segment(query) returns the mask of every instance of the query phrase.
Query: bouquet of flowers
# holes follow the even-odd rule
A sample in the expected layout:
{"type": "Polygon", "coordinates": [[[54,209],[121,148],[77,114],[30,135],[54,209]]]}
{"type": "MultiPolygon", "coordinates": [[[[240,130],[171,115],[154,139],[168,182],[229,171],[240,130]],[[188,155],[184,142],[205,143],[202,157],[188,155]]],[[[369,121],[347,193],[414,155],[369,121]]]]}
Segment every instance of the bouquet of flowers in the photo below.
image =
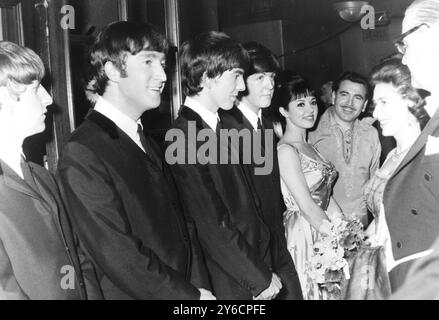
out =
{"type": "Polygon", "coordinates": [[[333,218],[331,221],[333,225],[331,235],[321,235],[314,244],[312,257],[308,264],[309,275],[327,295],[338,298],[341,294],[341,282],[350,278],[349,269],[349,265],[347,261],[360,247],[364,245],[365,236],[362,223],[357,219],[350,217],[344,217],[342,218],[333,218]]]}

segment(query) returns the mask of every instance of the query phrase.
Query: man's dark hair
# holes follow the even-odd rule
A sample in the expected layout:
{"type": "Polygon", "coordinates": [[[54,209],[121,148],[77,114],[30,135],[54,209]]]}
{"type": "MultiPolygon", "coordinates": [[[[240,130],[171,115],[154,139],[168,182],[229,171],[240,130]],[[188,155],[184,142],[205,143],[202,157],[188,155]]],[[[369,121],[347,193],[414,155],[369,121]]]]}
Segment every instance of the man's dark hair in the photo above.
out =
{"type": "Polygon", "coordinates": [[[245,80],[249,76],[256,73],[272,72],[275,73],[279,72],[280,68],[279,64],[276,58],[272,52],[267,48],[259,43],[255,42],[249,42],[243,45],[244,49],[246,49],[249,55],[250,61],[249,67],[244,75],[245,80]]]}
{"type": "MultiPolygon", "coordinates": [[[[256,42],[249,42],[243,45],[244,49],[248,52],[249,58],[249,66],[246,71],[244,75],[245,82],[249,76],[257,73],[272,72],[276,74],[280,71],[280,67],[278,62],[276,58],[272,52],[267,48],[261,44],[256,42]]],[[[239,93],[239,97],[246,96],[249,94],[247,87],[245,90],[239,93]]]]}
{"type": "Polygon", "coordinates": [[[164,34],[159,31],[156,27],[148,23],[140,23],[121,21],[107,25],[97,37],[91,49],[89,57],[89,82],[92,86],[89,90],[101,95],[105,92],[109,78],[107,76],[104,69],[106,62],[111,61],[120,71],[122,76],[126,76],[125,69],[126,56],[129,54],[135,55],[144,50],[161,52],[166,55],[168,51],[169,45],[164,34]]]}
{"type": "Polygon", "coordinates": [[[241,68],[245,71],[248,66],[248,55],[246,51],[240,43],[232,39],[227,35],[223,33],[214,31],[200,34],[193,39],[182,44],[180,55],[180,61],[182,80],[182,85],[183,91],[186,96],[192,96],[200,92],[202,88],[200,85],[204,72],[208,78],[214,78],[229,70],[236,68],[241,68]]]}
{"type": "Polygon", "coordinates": [[[367,78],[355,72],[347,71],[349,72],[344,72],[339,78],[334,81],[332,89],[335,93],[337,92],[342,82],[347,80],[356,83],[361,84],[365,87],[366,91],[366,93],[365,100],[369,100],[370,94],[370,88],[369,83],[367,78]]]}

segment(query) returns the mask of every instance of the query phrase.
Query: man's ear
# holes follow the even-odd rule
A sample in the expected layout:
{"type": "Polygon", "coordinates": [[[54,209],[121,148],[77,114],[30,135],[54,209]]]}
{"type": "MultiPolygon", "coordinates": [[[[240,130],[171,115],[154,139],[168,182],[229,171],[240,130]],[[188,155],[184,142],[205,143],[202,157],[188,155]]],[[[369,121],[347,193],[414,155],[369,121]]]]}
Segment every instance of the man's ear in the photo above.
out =
{"type": "Polygon", "coordinates": [[[8,109],[11,109],[11,111],[14,104],[14,100],[16,102],[11,95],[11,93],[10,89],[6,86],[0,86],[0,108],[4,111],[8,109]]]}
{"type": "Polygon", "coordinates": [[[113,62],[109,61],[107,61],[104,66],[104,70],[107,76],[110,80],[111,81],[115,82],[119,82],[120,76],[121,78],[121,73],[119,69],[115,66],[113,62]]]}
{"type": "Polygon", "coordinates": [[[201,88],[210,88],[211,86],[212,79],[210,78],[208,78],[206,71],[205,71],[202,76],[201,78],[200,85],[201,88]]]}
{"type": "Polygon", "coordinates": [[[336,95],[334,91],[332,91],[332,105],[335,105],[335,99],[336,95]]]}

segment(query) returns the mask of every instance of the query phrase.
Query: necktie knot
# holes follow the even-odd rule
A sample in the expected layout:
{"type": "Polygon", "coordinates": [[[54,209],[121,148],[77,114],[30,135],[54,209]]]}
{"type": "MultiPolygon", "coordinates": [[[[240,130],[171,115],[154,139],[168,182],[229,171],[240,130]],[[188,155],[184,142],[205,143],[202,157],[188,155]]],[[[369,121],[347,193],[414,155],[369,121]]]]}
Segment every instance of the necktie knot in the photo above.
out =
{"type": "Polygon", "coordinates": [[[222,127],[220,119],[218,119],[216,126],[216,133],[219,134],[220,134],[220,131],[222,127]]]}
{"type": "Polygon", "coordinates": [[[153,151],[152,148],[151,142],[146,138],[141,125],[139,123],[137,131],[140,141],[141,144],[147,156],[158,165],[161,166],[161,162],[153,151]]]}
{"type": "Polygon", "coordinates": [[[262,118],[258,117],[257,125],[257,129],[259,130],[263,130],[264,129],[262,123],[261,119],[262,118]]]}

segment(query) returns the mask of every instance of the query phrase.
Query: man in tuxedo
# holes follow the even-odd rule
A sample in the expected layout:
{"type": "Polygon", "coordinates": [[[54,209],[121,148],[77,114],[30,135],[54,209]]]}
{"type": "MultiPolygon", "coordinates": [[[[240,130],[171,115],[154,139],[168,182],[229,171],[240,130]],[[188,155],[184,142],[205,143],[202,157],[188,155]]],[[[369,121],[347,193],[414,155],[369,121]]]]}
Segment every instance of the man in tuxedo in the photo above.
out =
{"type": "Polygon", "coordinates": [[[152,25],[128,22],[116,22],[105,27],[96,40],[90,53],[91,82],[93,89],[99,96],[96,104],[66,144],[59,162],[58,177],[74,228],[78,234],[81,246],[96,267],[100,288],[105,299],[214,299],[209,290],[209,283],[198,244],[193,223],[184,219],[173,181],[163,160],[161,151],[152,138],[144,136],[139,119],[144,111],[158,107],[166,78],[164,67],[168,45],[164,35],[157,31],[152,25]]]}
{"type": "MultiPolygon", "coordinates": [[[[178,161],[170,166],[186,211],[195,221],[204,253],[214,293],[219,299],[273,299],[282,287],[280,279],[272,270],[267,261],[270,254],[270,228],[256,207],[252,193],[242,167],[238,164],[223,163],[219,164],[209,152],[208,161],[200,156],[202,143],[198,138],[194,139],[193,133],[204,135],[217,142],[216,136],[221,128],[217,112],[219,108],[228,109],[232,107],[239,92],[245,89],[243,74],[248,62],[248,55],[242,45],[222,33],[212,31],[201,34],[182,45],[180,57],[182,76],[182,84],[186,99],[171,132],[181,132],[186,142],[184,162],[178,161]],[[195,160],[190,158],[195,153],[199,154],[195,160]]],[[[227,144],[217,143],[218,148],[215,153],[230,160],[232,150],[227,144]]],[[[167,155],[172,146],[168,144],[167,155]]]]}
{"type": "Polygon", "coordinates": [[[423,129],[421,133],[387,183],[383,196],[385,213],[391,240],[392,251],[395,261],[399,264],[389,273],[393,292],[397,289],[406,281],[398,296],[408,298],[414,297],[421,298],[432,298],[431,294],[437,286],[438,242],[432,247],[439,234],[439,88],[437,77],[439,70],[439,61],[437,57],[439,46],[437,39],[439,35],[439,2],[434,0],[416,0],[407,8],[402,25],[403,33],[395,43],[403,56],[402,62],[409,67],[413,86],[429,91],[431,95],[425,99],[426,103],[425,108],[431,118],[423,129]],[[413,269],[409,278],[408,271],[413,262],[413,269]],[[410,292],[419,288],[423,288],[424,292],[410,292]]]}
{"type": "Polygon", "coordinates": [[[258,131],[261,133],[261,140],[253,141],[250,148],[253,161],[244,164],[244,149],[240,147],[240,162],[243,167],[253,195],[258,213],[270,230],[270,241],[269,250],[270,254],[265,256],[266,262],[281,279],[283,287],[277,299],[297,299],[302,297],[299,281],[292,258],[287,249],[284,226],[282,216],[285,209],[281,194],[279,169],[272,123],[262,116],[262,109],[270,106],[274,90],[276,72],[279,70],[278,62],[270,50],[258,43],[252,42],[244,45],[250,57],[250,65],[244,75],[246,90],[241,94],[237,105],[230,110],[219,110],[220,118],[224,128],[228,129],[249,130],[254,133],[258,131]],[[257,174],[255,169],[258,165],[254,158],[254,154],[263,155],[265,159],[270,158],[273,165],[270,174],[257,174]],[[265,145],[265,133],[272,133],[267,137],[271,139],[270,143],[265,145]]]}
{"type": "Polygon", "coordinates": [[[52,104],[52,98],[40,83],[44,75],[44,65],[36,53],[29,49],[10,42],[0,41],[0,48],[0,264],[0,300],[8,299],[84,299],[92,297],[99,298],[99,293],[91,291],[96,280],[94,272],[82,254],[76,251],[74,238],[59,195],[59,191],[54,179],[46,169],[34,163],[27,162],[23,154],[22,147],[24,139],[45,130],[45,116],[48,106],[52,104]]]}

